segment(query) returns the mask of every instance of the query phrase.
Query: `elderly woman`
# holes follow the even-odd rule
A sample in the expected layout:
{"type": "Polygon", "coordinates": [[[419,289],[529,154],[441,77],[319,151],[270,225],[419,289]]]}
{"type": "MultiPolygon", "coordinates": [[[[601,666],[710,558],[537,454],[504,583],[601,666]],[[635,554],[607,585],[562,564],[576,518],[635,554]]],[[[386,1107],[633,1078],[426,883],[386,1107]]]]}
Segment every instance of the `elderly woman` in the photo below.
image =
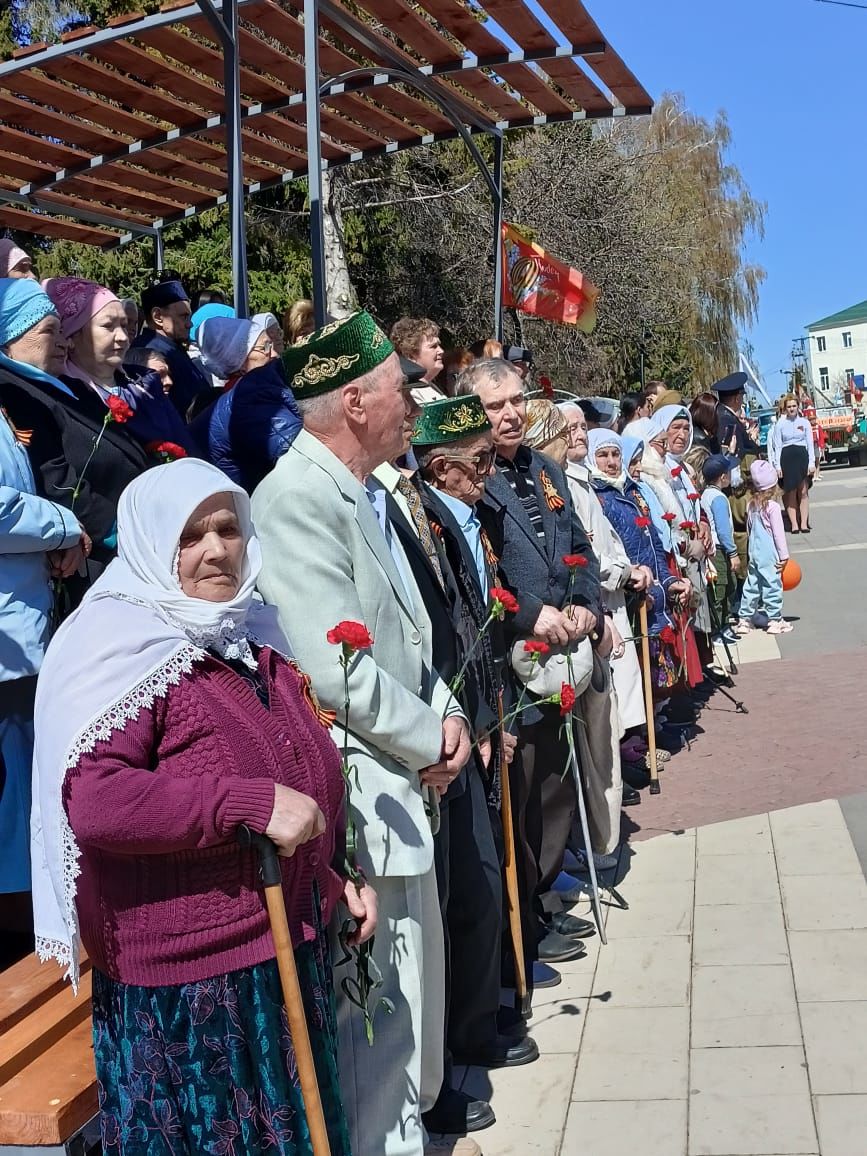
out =
{"type": "Polygon", "coordinates": [[[252,319],[253,323],[262,326],[266,332],[267,339],[271,341],[275,356],[280,356],[285,351],[286,343],[283,328],[278,318],[272,312],[261,312],[253,315],[252,319]]]}
{"type": "Polygon", "coordinates": [[[239,374],[235,374],[214,403],[192,421],[191,432],[205,457],[250,494],[290,446],[302,425],[301,417],[275,346],[269,337],[263,320],[274,315],[264,314],[260,322],[241,320],[217,319],[204,322],[204,356],[216,358],[216,339],[211,337],[213,325],[220,328],[223,348],[235,348],[235,353],[223,355],[223,367],[238,359],[246,347],[250,347],[239,374]]]}
{"type": "Polygon", "coordinates": [[[565,470],[569,437],[569,429],[566,419],[555,403],[545,398],[534,398],[526,402],[526,421],[525,444],[550,458],[565,470]]]}
{"type": "Polygon", "coordinates": [[[671,689],[679,677],[673,642],[665,642],[661,635],[674,632],[674,622],[665,609],[668,602],[675,603],[689,594],[689,583],[671,573],[663,547],[649,513],[649,509],[634,480],[624,467],[621,436],[613,431],[599,429],[590,431],[588,438],[588,454],[593,488],[602,506],[603,511],[617,533],[632,564],[647,568],[652,576],[652,582],[647,589],[652,599],[648,616],[649,630],[654,653],[655,691],[671,689]]]}
{"type": "Polygon", "coordinates": [[[25,279],[36,280],[31,257],[13,241],[9,238],[2,238],[0,242],[0,278],[25,279]]]}
{"type": "Polygon", "coordinates": [[[815,450],[812,426],[806,417],[800,416],[798,399],[789,393],[782,400],[782,413],[775,424],[768,442],[768,459],[777,472],[783,494],[783,505],[789,520],[791,533],[810,533],[808,485],[816,471],[815,450]]]}
{"type": "Polygon", "coordinates": [[[253,598],[261,558],[246,495],[212,466],[189,458],[152,470],[125,490],[118,512],[118,556],[48,648],[37,695],[33,862],[45,868],[33,878],[37,949],[62,961],[76,980],[79,939],[93,963],[93,1016],[103,1147],[108,1152],[156,1151],[189,1155],[205,1152],[308,1154],[311,1150],[256,857],[236,840],[240,824],[272,838],[283,858],[283,889],[333,1154],[350,1153],[337,1080],[336,1030],[326,929],[342,897],[358,924],[353,942],[369,939],[375,927],[375,895],[347,881],[343,864],[344,787],[339,756],[308,681],[284,655],[288,651],[273,614],[253,598]]]}
{"type": "Polygon", "coordinates": [[[224,316],[213,316],[205,319],[199,327],[197,337],[203,367],[211,376],[217,386],[228,390],[246,373],[265,364],[277,355],[273,341],[268,337],[265,325],[258,321],[224,316]]]}

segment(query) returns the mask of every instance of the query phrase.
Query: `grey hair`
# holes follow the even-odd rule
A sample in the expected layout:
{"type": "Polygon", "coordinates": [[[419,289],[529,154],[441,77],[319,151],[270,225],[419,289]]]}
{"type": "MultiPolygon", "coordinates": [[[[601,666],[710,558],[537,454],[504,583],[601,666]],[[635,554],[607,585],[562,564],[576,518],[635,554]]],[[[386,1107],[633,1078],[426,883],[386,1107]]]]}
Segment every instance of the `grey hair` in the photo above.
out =
{"type": "Polygon", "coordinates": [[[430,465],[437,457],[447,455],[449,450],[455,447],[461,447],[478,436],[478,430],[451,442],[419,447],[413,447],[413,451],[420,473],[427,479],[430,465]]]}
{"type": "MultiPolygon", "coordinates": [[[[342,412],[342,387],[313,397],[295,399],[305,427],[313,426],[318,429],[326,429],[334,426],[342,412]]],[[[355,380],[350,384],[355,384],[363,392],[368,393],[377,386],[381,364],[355,380]]]]}
{"type": "Polygon", "coordinates": [[[480,385],[487,380],[491,380],[497,385],[505,385],[516,379],[523,390],[523,381],[519,373],[511,364],[500,358],[483,358],[472,363],[458,375],[455,385],[455,396],[464,396],[477,393],[480,385]]]}

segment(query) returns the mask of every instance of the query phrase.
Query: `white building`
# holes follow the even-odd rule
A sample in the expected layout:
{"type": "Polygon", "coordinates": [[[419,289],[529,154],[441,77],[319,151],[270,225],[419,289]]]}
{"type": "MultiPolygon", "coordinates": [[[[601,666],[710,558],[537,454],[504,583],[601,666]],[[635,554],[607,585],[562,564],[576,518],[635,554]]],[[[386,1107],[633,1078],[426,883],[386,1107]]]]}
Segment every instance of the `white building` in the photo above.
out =
{"type": "Polygon", "coordinates": [[[867,374],[867,300],[806,326],[808,337],[811,378],[814,389],[822,391],[831,402],[836,398],[842,399],[842,392],[851,376],[867,374]]]}

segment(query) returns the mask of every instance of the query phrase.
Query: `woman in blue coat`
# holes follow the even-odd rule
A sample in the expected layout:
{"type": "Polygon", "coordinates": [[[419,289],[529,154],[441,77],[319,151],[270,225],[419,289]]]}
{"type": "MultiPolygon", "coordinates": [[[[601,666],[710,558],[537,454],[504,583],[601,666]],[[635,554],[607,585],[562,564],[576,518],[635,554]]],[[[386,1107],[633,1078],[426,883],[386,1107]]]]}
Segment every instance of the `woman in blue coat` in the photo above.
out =
{"type": "Polygon", "coordinates": [[[591,483],[606,516],[620,536],[631,563],[648,567],[654,576],[654,583],[649,592],[648,625],[652,648],[654,680],[658,689],[670,688],[678,680],[679,674],[673,648],[675,624],[666,611],[667,602],[689,594],[689,584],[671,573],[667,558],[647,504],[636,482],[629,476],[623,461],[621,437],[612,430],[595,429],[589,432],[588,463],[591,469],[591,483]]]}

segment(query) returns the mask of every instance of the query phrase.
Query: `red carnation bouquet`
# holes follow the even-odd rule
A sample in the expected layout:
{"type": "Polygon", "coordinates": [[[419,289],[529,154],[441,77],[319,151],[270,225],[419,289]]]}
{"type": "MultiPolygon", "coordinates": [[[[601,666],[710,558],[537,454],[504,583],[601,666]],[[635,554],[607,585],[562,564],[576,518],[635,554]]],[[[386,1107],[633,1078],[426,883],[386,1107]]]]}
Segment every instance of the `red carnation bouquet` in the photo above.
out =
{"type": "MultiPolygon", "coordinates": [[[[327,642],[341,647],[339,662],[343,672],[344,692],[343,745],[341,765],[346,794],[345,870],[349,879],[359,891],[365,881],[357,862],[357,831],[352,811],[351,800],[353,778],[358,785],[357,769],[349,764],[349,727],[350,705],[349,670],[354,655],[373,646],[373,639],[364,624],[353,620],[343,620],[326,633],[327,642]]],[[[372,1009],[371,1000],[376,990],[382,986],[383,980],[373,956],[374,936],[361,945],[350,944],[347,939],[354,929],[351,918],[342,925],[339,936],[344,955],[337,966],[355,960],[356,975],[342,978],[341,986],[349,1001],[362,1012],[368,1044],[372,1046],[374,1039],[373,1018],[380,1005],[389,1015],[395,1010],[391,1001],[384,997],[379,997],[372,1009]]]]}
{"type": "Polygon", "coordinates": [[[124,424],[134,416],[134,409],[122,398],[115,395],[109,395],[106,404],[107,408],[102,425],[93,441],[90,453],[82,469],[72,493],[70,508],[74,510],[75,502],[79,496],[88,468],[96,453],[107,428],[111,423],[124,424]]]}
{"type": "Polygon", "coordinates": [[[519,609],[519,604],[514,596],[507,589],[500,587],[491,587],[489,592],[490,602],[487,616],[471,646],[467,650],[462,663],[457,673],[450,682],[450,688],[453,694],[457,696],[463,688],[467,669],[475,652],[495,620],[500,621],[504,620],[506,613],[517,613],[519,609]]]}

